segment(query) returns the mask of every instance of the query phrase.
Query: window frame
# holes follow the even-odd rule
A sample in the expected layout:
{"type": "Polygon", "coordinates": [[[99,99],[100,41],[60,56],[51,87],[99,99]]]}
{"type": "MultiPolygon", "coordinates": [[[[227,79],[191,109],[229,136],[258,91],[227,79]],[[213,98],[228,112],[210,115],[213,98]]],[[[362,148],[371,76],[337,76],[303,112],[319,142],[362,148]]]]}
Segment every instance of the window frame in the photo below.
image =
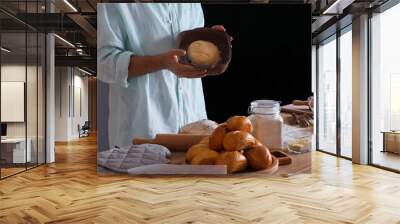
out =
{"type": "Polygon", "coordinates": [[[373,51],[372,47],[373,43],[373,37],[372,30],[373,32],[372,24],[372,20],[375,14],[380,14],[400,4],[400,0],[388,0],[383,4],[378,7],[368,11],[368,30],[367,34],[368,42],[368,70],[367,68],[368,76],[368,109],[367,113],[368,119],[368,144],[367,161],[368,165],[385,170],[397,173],[400,173],[400,170],[377,164],[373,162],[373,155],[374,151],[373,142],[373,137],[372,122],[373,116],[372,109],[373,105],[372,98],[373,91],[372,84],[372,78],[373,74],[372,73],[373,69],[372,64],[373,51]]]}
{"type": "Polygon", "coordinates": [[[320,89],[319,82],[320,75],[319,70],[319,49],[321,44],[325,44],[331,41],[336,41],[336,152],[334,153],[325,150],[320,148],[319,137],[319,133],[320,129],[318,121],[315,122],[316,126],[316,150],[327,154],[342,158],[348,160],[352,161],[352,158],[342,155],[341,150],[341,115],[340,117],[341,109],[340,107],[341,103],[340,91],[341,77],[341,70],[340,59],[341,61],[340,48],[341,36],[347,33],[352,31],[352,22],[341,28],[336,30],[336,32],[324,39],[320,41],[316,44],[316,51],[315,55],[316,59],[316,69],[315,67],[316,75],[316,112],[315,110],[316,118],[318,119],[319,109],[320,111],[319,104],[319,99],[318,94],[320,89]]]}

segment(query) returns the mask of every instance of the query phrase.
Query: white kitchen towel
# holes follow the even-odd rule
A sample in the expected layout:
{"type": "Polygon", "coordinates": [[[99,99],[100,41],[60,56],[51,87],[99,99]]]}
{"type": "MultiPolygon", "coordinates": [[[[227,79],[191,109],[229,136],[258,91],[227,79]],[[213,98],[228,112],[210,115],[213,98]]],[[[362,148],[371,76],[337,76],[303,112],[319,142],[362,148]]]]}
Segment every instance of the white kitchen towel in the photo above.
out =
{"type": "Polygon", "coordinates": [[[124,147],[120,148],[116,148],[98,153],[98,166],[104,167],[113,171],[118,172],[127,173],[128,168],[129,169],[146,165],[157,164],[164,164],[169,162],[168,158],[172,153],[165,147],[160,145],[152,144],[142,144],[140,145],[131,145],[124,147]]]}

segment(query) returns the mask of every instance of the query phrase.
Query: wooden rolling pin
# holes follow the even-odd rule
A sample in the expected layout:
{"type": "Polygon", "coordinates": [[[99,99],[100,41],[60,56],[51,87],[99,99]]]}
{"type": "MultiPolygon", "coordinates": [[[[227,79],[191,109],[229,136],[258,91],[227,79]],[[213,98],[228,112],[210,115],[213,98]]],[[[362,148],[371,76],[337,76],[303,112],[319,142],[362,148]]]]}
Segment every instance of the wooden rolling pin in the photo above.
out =
{"type": "Polygon", "coordinates": [[[282,107],[281,110],[281,112],[285,113],[294,114],[292,113],[297,114],[306,114],[312,116],[313,116],[313,112],[308,110],[307,112],[307,110],[303,110],[288,108],[282,107]]]}
{"type": "Polygon", "coordinates": [[[292,103],[293,105],[298,106],[306,106],[310,109],[309,110],[313,111],[313,102],[312,100],[308,101],[307,99],[307,101],[297,100],[293,100],[292,103]]]}
{"type": "Polygon", "coordinates": [[[186,152],[191,146],[200,142],[203,138],[207,137],[207,135],[203,135],[183,134],[157,134],[155,138],[153,139],[149,139],[139,138],[133,139],[133,144],[156,144],[161,145],[167,147],[170,151],[174,152],[186,152]]]}
{"type": "Polygon", "coordinates": [[[299,105],[309,106],[309,101],[295,100],[293,100],[292,103],[294,105],[301,106],[299,105]]]}

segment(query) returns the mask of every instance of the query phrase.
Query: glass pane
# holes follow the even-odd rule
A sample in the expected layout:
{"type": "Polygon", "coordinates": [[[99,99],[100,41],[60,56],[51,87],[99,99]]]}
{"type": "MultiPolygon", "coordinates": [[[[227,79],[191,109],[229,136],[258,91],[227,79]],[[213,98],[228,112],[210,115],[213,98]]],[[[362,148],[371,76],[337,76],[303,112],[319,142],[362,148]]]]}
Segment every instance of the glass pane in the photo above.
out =
{"type": "MultiPolygon", "coordinates": [[[[28,130],[27,137],[28,137],[27,141],[31,148],[31,160],[28,164],[28,167],[32,167],[37,166],[38,162],[38,79],[39,71],[38,67],[39,61],[39,51],[38,47],[39,43],[39,36],[37,32],[32,30],[28,30],[27,40],[28,46],[28,58],[27,89],[27,132],[28,130]]],[[[27,2],[27,6],[26,11],[29,13],[40,13],[40,6],[37,1],[33,2],[27,2]]],[[[31,20],[39,19],[35,15],[31,20]]],[[[37,23],[39,21],[32,21],[33,23],[37,23]]]]}
{"type": "Polygon", "coordinates": [[[45,50],[45,34],[39,34],[38,57],[39,62],[38,65],[38,138],[37,142],[38,152],[38,164],[42,164],[45,163],[45,69],[44,71],[46,57],[45,50]]]}
{"type": "MultiPolygon", "coordinates": [[[[0,149],[0,170],[2,178],[35,166],[39,163],[44,163],[45,159],[45,78],[44,72],[45,58],[45,36],[31,29],[24,24],[0,12],[1,47],[2,47],[1,53],[2,57],[0,63],[1,67],[2,101],[1,107],[2,117],[2,141],[0,149]]],[[[39,1],[1,1],[0,6],[5,7],[13,12],[18,17],[24,19],[25,12],[30,13],[43,13],[45,9],[45,0],[39,1]]]]}
{"type": "Polygon", "coordinates": [[[400,112],[400,65],[399,61],[400,55],[400,30],[398,24],[400,20],[400,4],[380,14],[375,15],[372,19],[372,78],[371,82],[372,86],[372,97],[371,101],[372,105],[371,117],[372,121],[372,163],[398,170],[400,170],[400,112]],[[381,132],[389,132],[385,134],[381,132]]]}
{"type": "Polygon", "coordinates": [[[25,105],[26,77],[27,72],[26,59],[26,33],[1,33],[1,45],[5,50],[0,51],[2,55],[1,68],[1,120],[4,127],[4,133],[2,133],[1,148],[1,155],[2,177],[8,176],[25,170],[26,160],[30,161],[30,151],[26,149],[26,134],[25,105]]]}
{"type": "Polygon", "coordinates": [[[28,53],[27,57],[28,61],[27,66],[27,80],[26,84],[27,88],[26,101],[27,105],[26,109],[27,113],[27,141],[28,145],[27,149],[32,153],[28,154],[30,157],[27,164],[28,168],[33,167],[37,165],[37,161],[38,153],[37,155],[38,145],[37,139],[38,125],[38,118],[37,120],[38,112],[38,86],[37,88],[38,80],[38,69],[37,65],[38,61],[38,51],[37,47],[38,43],[38,38],[37,33],[33,32],[27,34],[28,42],[28,53]]]}
{"type": "Polygon", "coordinates": [[[340,149],[343,156],[351,158],[352,156],[352,32],[350,31],[340,36],[340,66],[341,70],[340,87],[340,108],[341,130],[341,145],[340,149]]]}
{"type": "Polygon", "coordinates": [[[319,46],[318,51],[318,94],[317,98],[318,104],[318,146],[320,150],[326,151],[332,153],[336,153],[336,41],[334,37],[333,40],[325,44],[319,46]]]}

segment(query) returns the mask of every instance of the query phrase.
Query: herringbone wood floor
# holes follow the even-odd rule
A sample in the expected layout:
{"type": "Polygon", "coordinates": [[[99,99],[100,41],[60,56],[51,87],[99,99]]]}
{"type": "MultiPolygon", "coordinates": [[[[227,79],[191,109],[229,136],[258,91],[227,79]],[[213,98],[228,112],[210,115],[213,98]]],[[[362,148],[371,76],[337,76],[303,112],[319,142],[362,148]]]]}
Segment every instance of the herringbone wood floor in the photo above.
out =
{"type": "Polygon", "coordinates": [[[227,178],[193,177],[158,177],[98,176],[96,172],[96,150],[95,139],[91,137],[80,141],[57,145],[57,163],[43,166],[19,175],[0,181],[0,223],[173,223],[320,223],[371,223],[375,224],[400,223],[400,175],[366,166],[353,165],[348,161],[317,152],[313,153],[313,173],[293,176],[288,178],[282,177],[243,177],[227,178]]]}

